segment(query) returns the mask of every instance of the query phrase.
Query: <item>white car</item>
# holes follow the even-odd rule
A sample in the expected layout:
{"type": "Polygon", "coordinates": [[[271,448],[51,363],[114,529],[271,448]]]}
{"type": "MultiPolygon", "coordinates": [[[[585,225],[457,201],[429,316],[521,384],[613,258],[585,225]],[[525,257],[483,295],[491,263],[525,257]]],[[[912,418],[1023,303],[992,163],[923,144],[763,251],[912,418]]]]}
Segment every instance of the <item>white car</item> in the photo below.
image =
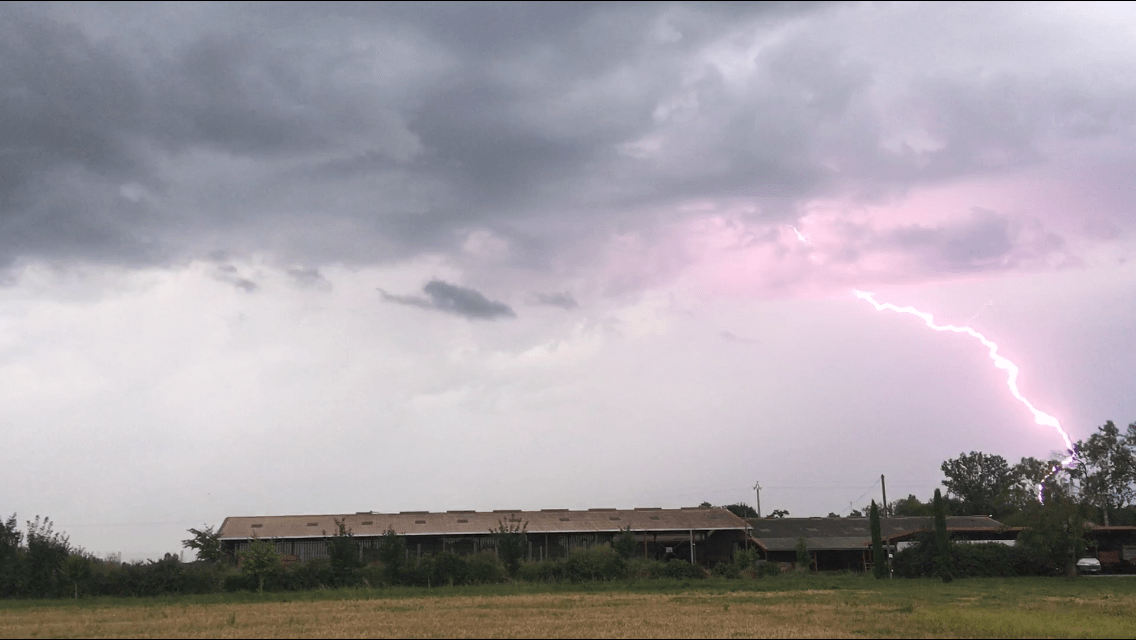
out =
{"type": "Polygon", "coordinates": [[[1076,566],[1077,572],[1081,574],[1099,574],[1101,571],[1101,564],[1098,559],[1090,557],[1085,557],[1077,561],[1076,566]]]}

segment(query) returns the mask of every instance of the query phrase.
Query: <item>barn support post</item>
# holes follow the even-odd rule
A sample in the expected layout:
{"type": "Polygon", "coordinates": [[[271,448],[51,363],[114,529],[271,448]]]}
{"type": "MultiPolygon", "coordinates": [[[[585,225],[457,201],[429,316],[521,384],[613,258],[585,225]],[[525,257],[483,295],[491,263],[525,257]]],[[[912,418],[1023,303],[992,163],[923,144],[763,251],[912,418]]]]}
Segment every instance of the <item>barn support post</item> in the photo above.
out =
{"type": "Polygon", "coordinates": [[[690,532],[690,560],[691,564],[696,564],[695,551],[694,533],[693,528],[690,532]]]}

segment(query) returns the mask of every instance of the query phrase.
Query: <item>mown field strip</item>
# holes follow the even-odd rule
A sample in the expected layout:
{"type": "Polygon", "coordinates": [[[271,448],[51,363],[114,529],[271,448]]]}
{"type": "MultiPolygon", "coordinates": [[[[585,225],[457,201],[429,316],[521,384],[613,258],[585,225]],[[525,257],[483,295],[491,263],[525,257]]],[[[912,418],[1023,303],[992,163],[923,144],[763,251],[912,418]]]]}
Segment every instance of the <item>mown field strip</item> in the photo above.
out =
{"type": "Polygon", "coordinates": [[[1060,596],[1066,585],[1055,581],[1038,590],[1038,584],[1023,583],[1021,590],[975,581],[974,590],[913,581],[905,591],[884,584],[881,589],[821,589],[751,592],[632,593],[628,592],[459,595],[334,600],[201,604],[189,602],[103,604],[42,606],[16,606],[0,609],[0,637],[201,637],[313,638],[394,637],[433,638],[510,637],[718,637],[797,638],[825,637],[1136,637],[1136,594],[1075,590],[1060,596]]]}

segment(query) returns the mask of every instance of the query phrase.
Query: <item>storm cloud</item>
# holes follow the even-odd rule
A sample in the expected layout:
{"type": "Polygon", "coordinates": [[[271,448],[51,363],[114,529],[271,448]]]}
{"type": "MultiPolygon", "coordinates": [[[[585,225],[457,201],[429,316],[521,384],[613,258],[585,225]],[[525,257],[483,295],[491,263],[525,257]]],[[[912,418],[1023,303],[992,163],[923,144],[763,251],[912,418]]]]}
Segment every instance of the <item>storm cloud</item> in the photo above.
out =
{"type": "MultiPolygon", "coordinates": [[[[276,5],[6,5],[0,9],[0,76],[6,89],[0,119],[0,265],[32,260],[162,266],[222,249],[237,255],[263,254],[285,263],[387,263],[440,252],[462,261],[460,249],[472,233],[490,232],[513,247],[502,259],[508,266],[549,271],[559,263],[569,275],[586,273],[626,230],[657,236],[677,221],[732,214],[755,228],[799,219],[817,199],[887,204],[910,190],[1051,164],[1115,136],[1132,137],[1136,91],[1124,74],[1081,74],[1067,64],[1051,74],[1035,74],[1029,53],[1051,45],[1043,33],[1020,29],[1019,54],[1005,56],[976,78],[969,59],[926,61],[882,33],[930,19],[948,33],[975,31],[966,10],[854,9],[839,5],[367,5],[321,4],[276,5]]],[[[940,253],[940,269],[970,270],[994,249],[1013,253],[988,235],[955,237],[940,253]]],[[[1130,222],[1103,211],[1092,214],[1094,228],[1131,229],[1130,222]]],[[[922,250],[918,231],[899,231],[889,249],[922,250]]],[[[980,27],[973,34],[976,49],[995,47],[993,32],[980,27]]],[[[1015,212],[1013,224],[1027,224],[1041,212],[1015,212]]],[[[849,236],[845,254],[869,249],[849,236]]],[[[989,11],[1012,23],[1016,14],[994,6],[989,11]]],[[[951,214],[964,219],[977,203],[967,203],[951,214]]]]}
{"type": "Polygon", "coordinates": [[[516,314],[507,304],[489,299],[476,290],[450,284],[440,280],[432,280],[422,288],[425,297],[390,294],[382,289],[378,289],[384,301],[404,305],[437,310],[471,319],[490,320],[502,318],[515,318],[516,314]]]}

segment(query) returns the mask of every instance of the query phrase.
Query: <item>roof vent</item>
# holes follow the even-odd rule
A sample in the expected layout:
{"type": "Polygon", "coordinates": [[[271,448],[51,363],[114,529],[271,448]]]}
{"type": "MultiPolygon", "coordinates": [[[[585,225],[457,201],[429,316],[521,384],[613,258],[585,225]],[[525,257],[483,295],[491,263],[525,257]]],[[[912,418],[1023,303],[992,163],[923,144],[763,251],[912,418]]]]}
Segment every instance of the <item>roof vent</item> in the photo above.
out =
{"type": "Polygon", "coordinates": [[[251,528],[262,528],[263,526],[263,524],[250,524],[251,528]]]}
{"type": "Polygon", "coordinates": [[[660,520],[660,517],[658,516],[649,516],[649,519],[652,520],[660,520]]]}
{"type": "Polygon", "coordinates": [[[571,519],[567,517],[561,517],[560,516],[559,521],[566,522],[570,521],[571,519]]]}
{"type": "Polygon", "coordinates": [[[616,516],[613,516],[609,517],[609,520],[614,521],[619,521],[620,519],[621,518],[616,516]]]}
{"type": "Polygon", "coordinates": [[[415,524],[426,524],[426,520],[415,520],[415,524]]]}
{"type": "Polygon", "coordinates": [[[374,521],[364,521],[360,524],[363,526],[367,526],[375,524],[374,523],[374,521]]]}
{"type": "Polygon", "coordinates": [[[309,522],[305,525],[309,527],[319,526],[319,523],[317,522],[309,522]]]}
{"type": "Polygon", "coordinates": [[[458,518],[457,523],[468,523],[468,519],[459,519],[458,518]]]}

